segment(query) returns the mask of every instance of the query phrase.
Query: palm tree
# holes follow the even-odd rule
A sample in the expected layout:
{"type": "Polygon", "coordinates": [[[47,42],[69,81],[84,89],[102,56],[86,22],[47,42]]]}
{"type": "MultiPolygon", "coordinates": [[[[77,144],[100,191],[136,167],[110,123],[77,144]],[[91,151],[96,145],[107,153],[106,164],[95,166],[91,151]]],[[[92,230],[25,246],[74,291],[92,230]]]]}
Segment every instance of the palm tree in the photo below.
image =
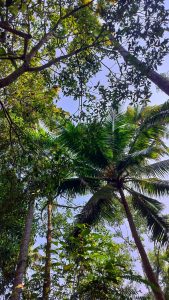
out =
{"type": "Polygon", "coordinates": [[[60,185],[59,193],[71,193],[82,192],[89,190],[94,192],[93,196],[86,204],[76,219],[73,235],[77,236],[81,230],[75,225],[81,223],[91,226],[100,220],[101,217],[109,218],[113,218],[114,212],[116,208],[113,199],[117,198],[124,209],[131,231],[134,240],[142,260],[144,270],[148,279],[151,284],[152,290],[156,299],[165,299],[151,266],[135,225],[132,214],[131,205],[147,220],[147,226],[151,232],[153,240],[157,240],[163,244],[168,243],[169,219],[161,214],[163,206],[155,197],[160,196],[169,195],[169,181],[164,180],[164,176],[169,172],[169,159],[161,160],[164,155],[168,155],[168,149],[164,143],[162,138],[167,137],[167,127],[169,120],[169,102],[167,102],[160,106],[141,108],[143,109],[129,107],[125,113],[117,114],[114,119],[103,124],[97,122],[87,125],[83,124],[75,125],[69,124],[60,138],[64,144],[70,148],[75,154],[76,165],[75,170],[79,177],[67,180],[60,185]],[[128,195],[131,196],[131,203],[128,203],[128,195]]]}

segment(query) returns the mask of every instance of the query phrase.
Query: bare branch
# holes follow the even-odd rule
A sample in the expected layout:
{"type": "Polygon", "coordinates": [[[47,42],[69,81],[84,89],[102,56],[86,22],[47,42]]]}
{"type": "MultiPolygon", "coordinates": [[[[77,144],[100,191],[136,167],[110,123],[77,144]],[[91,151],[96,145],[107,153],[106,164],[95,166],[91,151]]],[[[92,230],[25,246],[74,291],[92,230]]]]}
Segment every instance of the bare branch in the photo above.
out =
{"type": "Polygon", "coordinates": [[[70,209],[74,209],[83,208],[83,206],[70,206],[64,205],[56,204],[56,207],[66,208],[70,209]]]}

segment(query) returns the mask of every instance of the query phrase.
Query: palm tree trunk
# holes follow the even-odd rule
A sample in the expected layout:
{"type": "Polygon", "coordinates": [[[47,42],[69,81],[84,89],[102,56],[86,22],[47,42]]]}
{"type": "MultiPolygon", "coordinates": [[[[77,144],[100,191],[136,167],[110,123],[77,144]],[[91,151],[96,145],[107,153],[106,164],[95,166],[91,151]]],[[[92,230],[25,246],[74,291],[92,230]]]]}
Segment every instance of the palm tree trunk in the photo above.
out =
{"type": "Polygon", "coordinates": [[[33,199],[30,203],[28,212],[26,220],[25,227],[21,244],[17,267],[15,275],[13,287],[13,291],[11,296],[11,300],[18,300],[20,299],[23,287],[23,278],[25,273],[27,262],[28,251],[31,234],[32,225],[34,212],[34,201],[33,199]]]}
{"type": "Polygon", "coordinates": [[[127,202],[123,191],[121,187],[119,190],[119,191],[121,198],[122,203],[124,207],[128,221],[132,234],[134,240],[141,257],[145,273],[149,281],[152,285],[152,290],[154,294],[156,300],[165,300],[165,298],[159,285],[156,277],[153,271],[146,253],[135,226],[134,221],[127,202]]]}
{"type": "Polygon", "coordinates": [[[147,65],[136,57],[127,51],[122,45],[117,42],[115,38],[111,35],[110,36],[110,40],[115,44],[115,48],[121,55],[127,64],[132,65],[138,70],[142,72],[142,74],[148,78],[149,79],[165,93],[169,96],[169,79],[167,78],[166,78],[150,68],[151,67],[147,67],[147,65]]]}
{"type": "Polygon", "coordinates": [[[52,202],[50,199],[48,202],[48,220],[47,237],[46,251],[45,268],[44,280],[43,291],[43,300],[48,300],[49,298],[50,291],[51,285],[50,269],[51,267],[51,249],[52,231],[52,202]]]}

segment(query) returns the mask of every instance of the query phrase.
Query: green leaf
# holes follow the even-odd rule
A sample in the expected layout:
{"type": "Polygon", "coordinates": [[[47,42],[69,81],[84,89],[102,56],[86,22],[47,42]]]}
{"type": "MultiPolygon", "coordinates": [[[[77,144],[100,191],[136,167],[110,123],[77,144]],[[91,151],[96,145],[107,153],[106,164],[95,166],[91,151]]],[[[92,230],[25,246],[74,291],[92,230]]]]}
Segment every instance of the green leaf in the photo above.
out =
{"type": "Polygon", "coordinates": [[[74,266],[74,264],[67,264],[69,265],[64,265],[63,267],[64,271],[68,271],[72,269],[74,266]]]}
{"type": "Polygon", "coordinates": [[[6,55],[6,51],[4,47],[0,47],[0,55],[3,55],[1,56],[6,55]]]}
{"type": "Polygon", "coordinates": [[[153,240],[158,241],[163,244],[168,243],[169,231],[169,217],[162,214],[163,205],[158,201],[154,199],[148,197],[132,190],[129,191],[132,195],[132,201],[135,208],[136,209],[140,212],[142,216],[146,219],[148,228],[152,233],[153,240]]]}

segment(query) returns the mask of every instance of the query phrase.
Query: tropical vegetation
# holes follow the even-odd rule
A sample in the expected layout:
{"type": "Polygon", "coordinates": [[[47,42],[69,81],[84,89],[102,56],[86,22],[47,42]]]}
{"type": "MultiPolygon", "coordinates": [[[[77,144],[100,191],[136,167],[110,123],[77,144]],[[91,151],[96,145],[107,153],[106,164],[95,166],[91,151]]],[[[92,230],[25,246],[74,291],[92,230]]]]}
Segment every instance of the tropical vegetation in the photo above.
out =
{"type": "MultiPolygon", "coordinates": [[[[157,299],[163,299],[163,297],[143,246],[136,229],[129,204],[139,211],[142,216],[146,218],[147,225],[152,234],[152,239],[156,240],[164,244],[168,242],[169,221],[168,216],[161,216],[163,206],[154,196],[168,195],[169,191],[169,183],[162,178],[168,171],[168,166],[169,160],[160,160],[164,155],[168,155],[168,150],[166,146],[161,140],[167,136],[168,114],[168,101],[164,105],[139,109],[138,107],[134,108],[129,107],[125,113],[118,113],[108,122],[104,124],[94,123],[86,126],[85,124],[74,125],[70,124],[65,128],[61,139],[76,155],[77,162],[76,167],[79,177],[80,178],[70,179],[59,186],[62,193],[69,193],[69,189],[75,191],[74,183],[78,192],[85,189],[88,190],[95,188],[96,190],[91,198],[86,204],[77,218],[76,223],[85,224],[91,226],[97,222],[100,217],[114,218],[114,210],[116,210],[116,203],[114,204],[113,200],[118,199],[123,207],[131,230],[132,235],[141,257],[145,273],[148,279],[152,284],[154,295],[157,299]],[[149,162],[153,159],[153,163],[149,162]]],[[[74,226],[73,235],[77,236],[79,233],[79,227],[74,226]]]]}
{"type": "Polygon", "coordinates": [[[168,299],[168,251],[169,219],[163,203],[168,198],[169,184],[167,178],[169,170],[168,145],[169,102],[163,96],[169,95],[169,81],[166,73],[161,75],[160,67],[165,61],[168,50],[168,20],[169,12],[164,0],[143,0],[139,1],[121,0],[61,0],[57,1],[45,0],[0,0],[0,189],[0,298],[14,300],[61,299],[65,300],[140,299],[168,299]],[[150,105],[153,84],[164,93],[159,97],[163,104],[155,106],[150,105]]]}

